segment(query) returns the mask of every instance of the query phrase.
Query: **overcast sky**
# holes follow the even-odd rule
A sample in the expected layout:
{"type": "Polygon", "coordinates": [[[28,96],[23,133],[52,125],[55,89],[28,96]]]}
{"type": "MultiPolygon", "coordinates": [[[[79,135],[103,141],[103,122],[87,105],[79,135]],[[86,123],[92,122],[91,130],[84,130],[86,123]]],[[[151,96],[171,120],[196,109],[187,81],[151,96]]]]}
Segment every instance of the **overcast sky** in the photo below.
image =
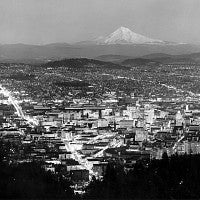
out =
{"type": "Polygon", "coordinates": [[[191,43],[200,42],[200,0],[0,0],[0,43],[18,43],[43,44],[57,42],[72,42],[92,39],[99,36],[109,34],[121,26],[125,26],[135,32],[157,39],[178,42],[186,42],[191,43]]]}

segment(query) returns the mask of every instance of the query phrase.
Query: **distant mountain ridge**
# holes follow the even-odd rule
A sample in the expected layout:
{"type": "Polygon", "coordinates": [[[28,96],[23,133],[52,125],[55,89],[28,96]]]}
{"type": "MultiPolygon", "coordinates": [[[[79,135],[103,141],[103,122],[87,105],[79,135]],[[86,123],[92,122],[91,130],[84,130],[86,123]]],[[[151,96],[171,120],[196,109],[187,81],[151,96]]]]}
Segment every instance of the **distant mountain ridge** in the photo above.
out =
{"type": "MultiPolygon", "coordinates": [[[[100,45],[73,45],[58,43],[59,44],[55,44],[43,45],[36,45],[16,44],[0,45],[0,62],[14,62],[37,63],[41,63],[68,58],[78,58],[83,57],[92,58],[96,58],[103,55],[106,57],[106,55],[116,55],[123,56],[129,58],[135,58],[144,56],[150,54],[158,53],[179,55],[177,54],[187,54],[196,53],[200,52],[200,46],[196,45],[191,45],[187,44],[183,45],[173,45],[137,44],[132,45],[126,44],[120,45],[122,44],[100,45]]],[[[113,57],[111,60],[104,60],[107,61],[113,61],[113,57]]]]}
{"type": "MultiPolygon", "coordinates": [[[[34,64],[35,63],[45,63],[50,61],[73,58],[79,58],[86,57],[92,59],[99,59],[99,60],[117,63],[121,62],[122,60],[136,58],[155,53],[176,55],[196,53],[200,52],[200,45],[186,44],[181,44],[154,39],[136,33],[125,27],[121,27],[112,33],[104,37],[99,37],[93,40],[89,41],[78,42],[73,44],[65,43],[55,43],[42,45],[18,44],[8,44],[0,45],[0,62],[16,62],[21,63],[21,62],[34,64]]],[[[165,56],[165,57],[159,59],[170,59],[165,56]]],[[[196,56],[195,61],[199,60],[196,56]]]]}
{"type": "MultiPolygon", "coordinates": [[[[77,58],[65,59],[54,61],[47,62],[46,64],[41,65],[41,67],[63,67],[74,68],[78,69],[78,68],[82,69],[90,67],[103,68],[127,69],[131,66],[138,65],[138,66],[143,65],[147,65],[158,66],[159,64],[174,63],[193,63],[200,64],[200,53],[189,54],[179,55],[175,55],[163,54],[157,53],[159,54],[152,54],[146,55],[142,57],[137,58],[133,58],[123,59],[127,57],[116,55],[116,58],[120,58],[123,60],[113,63],[115,62],[106,61],[102,61],[94,59],[82,58],[77,58]]],[[[115,55],[109,55],[112,57],[115,59],[115,55]]]]}

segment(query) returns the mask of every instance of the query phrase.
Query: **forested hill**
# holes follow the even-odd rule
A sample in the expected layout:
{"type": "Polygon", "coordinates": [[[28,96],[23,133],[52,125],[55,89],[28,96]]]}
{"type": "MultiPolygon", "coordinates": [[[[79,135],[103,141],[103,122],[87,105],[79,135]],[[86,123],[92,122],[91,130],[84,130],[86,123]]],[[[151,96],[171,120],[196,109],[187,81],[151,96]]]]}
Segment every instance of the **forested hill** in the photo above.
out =
{"type": "Polygon", "coordinates": [[[161,199],[200,199],[200,155],[183,155],[181,156],[175,155],[170,158],[168,158],[167,154],[163,154],[163,159],[159,160],[145,161],[141,160],[135,164],[133,169],[127,172],[124,169],[124,164],[120,164],[120,162],[113,162],[109,163],[103,180],[97,180],[94,178],[86,188],[86,192],[83,197],[74,195],[68,180],[62,178],[61,176],[47,172],[42,168],[40,163],[32,162],[34,163],[10,164],[3,162],[6,152],[10,149],[9,145],[5,146],[0,143],[0,199],[83,199],[161,199]]]}
{"type": "Polygon", "coordinates": [[[200,199],[200,155],[186,155],[180,156],[176,155],[170,158],[169,159],[166,154],[162,160],[154,160],[149,163],[144,163],[140,162],[135,165],[133,170],[125,173],[122,166],[118,164],[111,164],[107,167],[107,171],[104,177],[103,181],[101,181],[94,179],[88,187],[85,195],[85,199],[200,199]]]}
{"type": "Polygon", "coordinates": [[[72,199],[74,196],[73,191],[70,187],[70,182],[60,177],[45,171],[41,166],[41,164],[34,162],[30,163],[26,163],[15,165],[10,165],[0,162],[0,199],[67,199],[72,199]]]}
{"type": "Polygon", "coordinates": [[[62,67],[75,68],[92,67],[110,68],[122,68],[122,66],[120,65],[109,62],[105,62],[97,60],[84,58],[74,58],[70,59],[66,59],[55,61],[49,62],[40,66],[45,67],[62,67]]]}
{"type": "Polygon", "coordinates": [[[134,59],[127,59],[122,62],[123,65],[145,65],[149,64],[158,65],[159,63],[159,62],[149,59],[140,58],[136,58],[134,59]]]}

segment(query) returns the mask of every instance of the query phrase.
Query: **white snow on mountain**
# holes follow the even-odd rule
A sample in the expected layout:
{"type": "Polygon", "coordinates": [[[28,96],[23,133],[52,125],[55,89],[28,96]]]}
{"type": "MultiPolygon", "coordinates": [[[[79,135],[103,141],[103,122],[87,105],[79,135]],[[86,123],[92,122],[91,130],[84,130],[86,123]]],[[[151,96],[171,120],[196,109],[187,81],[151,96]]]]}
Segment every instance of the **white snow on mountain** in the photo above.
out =
{"type": "Polygon", "coordinates": [[[94,40],[97,44],[108,44],[106,45],[113,44],[165,44],[165,42],[161,40],[153,39],[149,38],[139,34],[135,33],[129,29],[124,27],[121,27],[109,35],[105,37],[100,37],[94,40]]]}

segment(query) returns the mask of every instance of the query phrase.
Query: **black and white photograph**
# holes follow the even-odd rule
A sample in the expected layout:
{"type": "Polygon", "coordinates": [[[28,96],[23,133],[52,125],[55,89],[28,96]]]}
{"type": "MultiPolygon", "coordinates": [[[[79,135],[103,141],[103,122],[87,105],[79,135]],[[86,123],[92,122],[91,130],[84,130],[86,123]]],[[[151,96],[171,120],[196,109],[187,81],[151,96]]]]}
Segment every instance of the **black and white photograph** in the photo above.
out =
{"type": "Polygon", "coordinates": [[[200,0],[0,0],[0,199],[47,200],[105,200],[194,199],[200,199],[200,0]]]}

